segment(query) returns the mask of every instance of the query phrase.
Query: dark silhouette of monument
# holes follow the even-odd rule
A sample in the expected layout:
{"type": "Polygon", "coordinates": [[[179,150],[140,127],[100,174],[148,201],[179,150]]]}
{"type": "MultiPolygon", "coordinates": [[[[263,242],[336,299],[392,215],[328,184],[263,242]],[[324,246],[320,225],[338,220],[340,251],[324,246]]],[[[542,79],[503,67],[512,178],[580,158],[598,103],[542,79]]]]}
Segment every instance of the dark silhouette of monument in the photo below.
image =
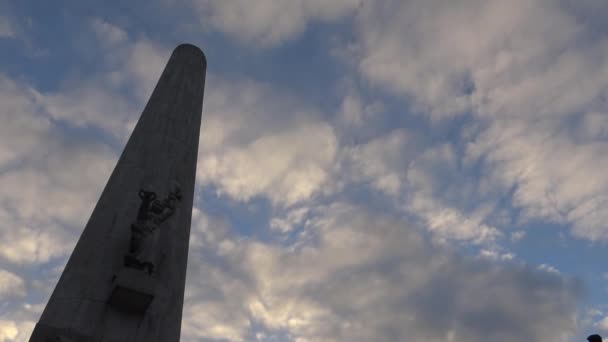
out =
{"type": "Polygon", "coordinates": [[[587,337],[587,341],[592,342],[602,342],[602,337],[599,335],[595,334],[587,337]]]}
{"type": "Polygon", "coordinates": [[[76,245],[31,337],[30,342],[68,341],[73,342],[178,342],[180,333],[196,166],[206,68],[206,60],[202,51],[193,45],[183,44],[174,50],[79,240],[76,245]]]}

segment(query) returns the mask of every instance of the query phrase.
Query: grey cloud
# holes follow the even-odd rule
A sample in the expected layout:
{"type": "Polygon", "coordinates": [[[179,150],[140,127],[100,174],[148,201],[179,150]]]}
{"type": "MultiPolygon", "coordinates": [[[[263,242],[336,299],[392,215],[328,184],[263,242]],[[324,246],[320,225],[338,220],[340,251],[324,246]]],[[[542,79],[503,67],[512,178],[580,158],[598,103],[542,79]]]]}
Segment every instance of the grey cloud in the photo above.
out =
{"type": "Polygon", "coordinates": [[[11,22],[8,17],[4,16],[0,16],[0,38],[11,38],[15,36],[15,31],[11,22]]]}
{"type": "Polygon", "coordinates": [[[218,193],[228,195],[239,200],[246,201],[256,196],[263,196],[280,206],[288,206],[308,200],[321,191],[324,184],[328,182],[338,148],[338,142],[332,126],[320,118],[313,108],[308,108],[286,94],[267,85],[245,80],[228,82],[210,76],[202,127],[199,154],[198,180],[203,183],[216,186],[218,193]]]}
{"type": "Polygon", "coordinates": [[[81,141],[76,145],[68,138],[63,137],[58,125],[51,118],[48,107],[41,99],[44,95],[32,88],[2,76],[0,80],[0,86],[2,90],[1,112],[3,123],[0,136],[1,144],[6,150],[0,163],[0,187],[4,190],[0,202],[0,215],[2,219],[0,230],[0,256],[12,262],[43,262],[67,252],[66,241],[70,241],[70,231],[62,227],[80,226],[91,208],[101,185],[100,179],[106,179],[110,169],[110,163],[116,156],[106,147],[90,141],[81,141]]]}
{"type": "Polygon", "coordinates": [[[469,242],[477,244],[484,243],[492,243],[502,236],[502,232],[490,223],[496,205],[494,195],[499,191],[493,190],[490,197],[485,194],[483,187],[475,176],[470,176],[474,171],[466,167],[466,163],[461,163],[459,155],[452,144],[443,144],[426,149],[418,155],[411,163],[406,171],[406,186],[408,190],[405,202],[406,209],[413,214],[422,219],[424,226],[432,232],[438,241],[456,240],[469,242]]]}
{"type": "Polygon", "coordinates": [[[551,222],[573,224],[573,233],[578,236],[594,240],[608,237],[605,227],[606,216],[603,209],[608,201],[608,177],[601,171],[608,166],[608,161],[605,157],[606,141],[594,139],[584,143],[579,143],[569,134],[556,135],[553,124],[544,122],[531,125],[525,123],[501,120],[492,125],[469,146],[469,153],[485,156],[486,177],[499,188],[506,189],[517,183],[512,200],[515,205],[523,209],[521,220],[541,218],[551,222]]]}
{"type": "Polygon", "coordinates": [[[0,341],[7,342],[16,341],[14,342],[28,341],[35,324],[35,321],[39,316],[43,308],[38,305],[33,305],[21,302],[16,307],[4,312],[0,312],[0,341]]]}
{"type": "Polygon", "coordinates": [[[5,191],[0,201],[0,216],[4,219],[0,231],[0,256],[12,262],[20,263],[45,262],[54,257],[66,255],[75,239],[74,232],[75,227],[81,227],[85,222],[103,185],[103,181],[109,176],[115,155],[98,146],[82,144],[75,148],[54,145],[52,140],[43,140],[47,145],[43,149],[45,153],[39,159],[34,159],[19,168],[0,173],[0,186],[5,191]]]}
{"type": "Polygon", "coordinates": [[[11,272],[4,270],[0,269],[0,298],[5,299],[8,297],[12,297],[16,296],[19,297],[25,295],[25,285],[23,279],[19,276],[11,272]]]}
{"type": "Polygon", "coordinates": [[[142,109],[151,93],[170,54],[170,49],[156,44],[145,38],[134,40],[121,28],[103,20],[95,19],[91,21],[91,29],[98,42],[99,54],[103,57],[100,62],[100,71],[87,76],[69,81],[58,90],[38,95],[37,99],[53,119],[62,121],[69,125],[80,127],[93,127],[103,131],[120,141],[125,141],[134,125],[138,114],[142,109]]]}
{"type": "Polygon", "coordinates": [[[342,167],[349,170],[353,175],[353,182],[362,182],[371,181],[373,187],[377,190],[393,196],[400,194],[403,190],[403,172],[407,167],[408,163],[414,154],[408,146],[409,140],[408,133],[403,129],[397,129],[383,136],[378,137],[364,143],[352,146],[346,146],[342,151],[345,164],[342,167]]]}
{"type": "Polygon", "coordinates": [[[589,32],[560,2],[540,0],[512,2],[467,0],[458,2],[424,1],[392,2],[388,1],[367,4],[359,17],[360,38],[359,69],[365,77],[397,93],[408,95],[421,110],[437,118],[473,111],[481,115],[552,115],[568,113],[588,105],[589,101],[606,89],[605,65],[607,56],[606,41],[585,39],[589,32]],[[578,86],[572,87],[574,81],[578,86]]]}
{"type": "Polygon", "coordinates": [[[17,169],[12,169],[0,174],[0,184],[6,192],[3,196],[2,203],[13,213],[30,222],[38,222],[47,220],[69,225],[81,225],[86,217],[86,213],[91,209],[97,194],[101,189],[111,170],[111,166],[116,156],[107,146],[81,140],[78,145],[51,139],[42,141],[47,145],[39,146],[40,152],[37,157],[23,164],[17,169]]]}
{"type": "Polygon", "coordinates": [[[567,341],[576,328],[575,315],[580,288],[577,283],[557,275],[512,264],[499,265],[457,256],[447,250],[433,247],[412,228],[383,214],[370,212],[365,209],[342,204],[336,204],[324,209],[317,209],[307,231],[293,247],[239,239],[224,228],[215,231],[215,224],[208,218],[194,230],[198,244],[192,248],[191,257],[196,265],[189,274],[184,336],[189,341],[227,340],[231,341],[252,340],[256,333],[263,333],[267,341],[277,336],[296,341],[485,341],[489,339],[496,341],[542,340],[567,341]]]}
{"type": "Polygon", "coordinates": [[[3,122],[0,126],[0,132],[3,142],[0,146],[0,169],[5,168],[22,158],[32,153],[45,137],[49,130],[51,125],[49,117],[42,111],[37,100],[38,94],[35,89],[28,87],[9,78],[4,75],[0,74],[0,118],[3,122]]]}
{"type": "Polygon", "coordinates": [[[117,92],[104,86],[97,80],[87,80],[56,92],[41,95],[39,101],[44,105],[50,116],[54,119],[75,127],[84,128],[92,127],[107,132],[117,139],[124,139],[128,134],[129,117],[136,113],[133,105],[120,96],[116,96],[117,92]]]}
{"type": "Polygon", "coordinates": [[[201,24],[216,29],[252,46],[273,46],[296,36],[305,30],[309,23],[315,21],[332,21],[353,13],[355,9],[359,6],[360,0],[305,1],[300,0],[287,2],[265,1],[257,1],[253,4],[247,1],[238,1],[222,2],[202,0],[192,0],[193,7],[200,12],[201,24]]]}
{"type": "Polygon", "coordinates": [[[0,320],[0,338],[3,341],[26,341],[29,337],[33,328],[33,322],[29,321],[25,322],[12,320],[0,320]]]}
{"type": "MultiPolygon", "coordinates": [[[[516,189],[511,204],[523,212],[521,223],[533,218],[572,225],[574,235],[594,240],[606,238],[605,217],[600,208],[606,204],[608,178],[598,172],[606,162],[602,152],[606,141],[605,98],[608,93],[608,40],[596,31],[605,32],[606,28],[595,19],[608,8],[599,1],[569,2],[548,0],[520,1],[511,2],[467,0],[454,2],[414,1],[383,1],[365,4],[357,17],[358,37],[356,48],[344,47],[363,78],[397,96],[406,96],[413,109],[437,121],[468,114],[472,122],[468,134],[461,136],[468,143],[465,156],[457,156],[465,165],[480,162],[481,178],[460,183],[462,193],[469,193],[471,183],[480,189],[516,189]]],[[[476,201],[493,206],[501,194],[481,191],[472,193],[476,201]]],[[[449,205],[451,193],[433,193],[420,203],[449,205]]],[[[441,183],[441,179],[431,180],[427,183],[441,183]]],[[[468,210],[454,207],[466,214],[468,210]]]]}
{"type": "Polygon", "coordinates": [[[20,309],[15,309],[13,304],[16,303],[23,305],[24,300],[27,293],[26,284],[23,278],[18,275],[6,270],[0,269],[0,341],[24,341],[28,339],[32,327],[31,316],[27,313],[29,306],[27,304],[20,309]]]}

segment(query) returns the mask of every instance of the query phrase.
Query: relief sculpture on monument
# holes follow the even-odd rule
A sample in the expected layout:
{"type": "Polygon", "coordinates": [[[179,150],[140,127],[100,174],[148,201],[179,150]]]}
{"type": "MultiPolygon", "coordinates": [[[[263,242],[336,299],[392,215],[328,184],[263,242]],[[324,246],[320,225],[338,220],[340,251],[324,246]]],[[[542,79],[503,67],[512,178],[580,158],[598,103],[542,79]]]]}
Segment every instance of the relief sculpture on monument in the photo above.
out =
{"type": "Polygon", "coordinates": [[[131,237],[130,241],[129,252],[125,257],[125,266],[138,269],[143,270],[150,275],[154,272],[158,247],[158,243],[160,234],[161,224],[174,214],[176,207],[176,202],[181,199],[181,191],[179,185],[174,185],[172,189],[164,200],[158,200],[155,192],[142,189],[138,192],[141,201],[136,220],[131,226],[131,237]]]}

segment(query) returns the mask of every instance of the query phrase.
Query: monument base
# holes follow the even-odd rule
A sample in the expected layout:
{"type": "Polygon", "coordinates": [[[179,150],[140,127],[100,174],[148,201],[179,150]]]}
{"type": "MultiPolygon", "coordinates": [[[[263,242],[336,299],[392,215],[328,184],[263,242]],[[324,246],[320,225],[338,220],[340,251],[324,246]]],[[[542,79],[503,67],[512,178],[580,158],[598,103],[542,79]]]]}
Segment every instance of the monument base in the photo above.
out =
{"type": "Polygon", "coordinates": [[[130,313],[143,314],[147,309],[154,297],[156,285],[156,280],[141,270],[125,267],[116,276],[113,281],[113,288],[108,303],[113,307],[121,311],[130,313]]]}

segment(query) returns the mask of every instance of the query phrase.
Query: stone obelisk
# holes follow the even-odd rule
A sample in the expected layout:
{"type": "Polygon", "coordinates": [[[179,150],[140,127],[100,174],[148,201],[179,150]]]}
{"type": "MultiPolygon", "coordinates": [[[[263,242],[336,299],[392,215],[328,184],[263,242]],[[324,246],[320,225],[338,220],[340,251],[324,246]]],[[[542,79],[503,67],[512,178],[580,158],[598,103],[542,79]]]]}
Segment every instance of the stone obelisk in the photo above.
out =
{"type": "Polygon", "coordinates": [[[174,50],[102,194],[30,338],[34,342],[62,341],[155,342],[179,342],[181,323],[190,228],[206,68],[206,59],[202,51],[193,45],[183,44],[174,50]]]}

